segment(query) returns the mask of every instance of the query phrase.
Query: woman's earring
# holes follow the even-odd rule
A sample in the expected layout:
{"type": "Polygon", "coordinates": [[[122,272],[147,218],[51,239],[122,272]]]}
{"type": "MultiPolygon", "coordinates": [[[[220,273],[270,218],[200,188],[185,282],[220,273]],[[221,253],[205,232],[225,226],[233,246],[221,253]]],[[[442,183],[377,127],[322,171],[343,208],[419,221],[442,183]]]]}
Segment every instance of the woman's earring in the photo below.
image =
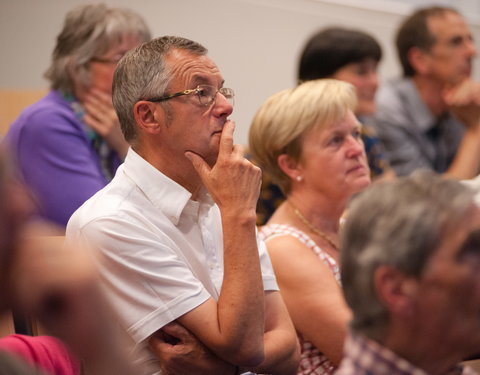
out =
{"type": "Polygon", "coordinates": [[[297,176],[296,177],[296,181],[300,182],[301,181],[304,179],[299,175],[297,176]]]}

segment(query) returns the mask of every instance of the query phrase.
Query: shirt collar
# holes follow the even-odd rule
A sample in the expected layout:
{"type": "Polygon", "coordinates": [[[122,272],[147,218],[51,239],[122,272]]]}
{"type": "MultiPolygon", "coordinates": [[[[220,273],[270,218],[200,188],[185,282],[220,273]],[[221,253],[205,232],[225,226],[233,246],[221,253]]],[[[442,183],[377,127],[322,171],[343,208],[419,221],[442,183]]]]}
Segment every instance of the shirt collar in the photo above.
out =
{"type": "Polygon", "coordinates": [[[192,195],[188,190],[165,175],[144,159],[130,147],[124,162],[124,173],[135,182],[135,183],[156,208],[162,211],[165,215],[174,225],[178,224],[180,216],[184,210],[192,195]]]}

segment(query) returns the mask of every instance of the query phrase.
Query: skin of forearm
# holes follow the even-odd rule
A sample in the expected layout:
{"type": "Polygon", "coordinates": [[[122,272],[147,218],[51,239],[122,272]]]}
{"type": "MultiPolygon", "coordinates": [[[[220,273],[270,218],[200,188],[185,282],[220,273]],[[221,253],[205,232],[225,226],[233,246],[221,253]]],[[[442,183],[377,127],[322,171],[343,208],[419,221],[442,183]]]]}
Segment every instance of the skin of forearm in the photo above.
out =
{"type": "Polygon", "coordinates": [[[276,375],[292,375],[296,374],[300,356],[300,346],[296,336],[292,336],[290,332],[279,330],[272,332],[267,332],[265,335],[265,339],[264,343],[265,347],[265,361],[260,365],[254,368],[244,369],[250,371],[256,373],[276,375]],[[287,342],[290,344],[279,346],[279,342],[283,343],[287,342]]]}
{"type": "Polygon", "coordinates": [[[479,173],[480,163],[480,135],[479,131],[475,129],[467,128],[456,155],[452,163],[445,174],[448,177],[459,179],[467,179],[472,178],[479,173]]]}
{"type": "Polygon", "coordinates": [[[222,218],[224,241],[224,277],[217,308],[219,331],[225,339],[225,345],[221,357],[241,366],[256,366],[264,360],[264,334],[265,308],[263,284],[259,257],[256,239],[255,220],[255,215],[232,215],[228,213],[222,214],[222,218]]]}

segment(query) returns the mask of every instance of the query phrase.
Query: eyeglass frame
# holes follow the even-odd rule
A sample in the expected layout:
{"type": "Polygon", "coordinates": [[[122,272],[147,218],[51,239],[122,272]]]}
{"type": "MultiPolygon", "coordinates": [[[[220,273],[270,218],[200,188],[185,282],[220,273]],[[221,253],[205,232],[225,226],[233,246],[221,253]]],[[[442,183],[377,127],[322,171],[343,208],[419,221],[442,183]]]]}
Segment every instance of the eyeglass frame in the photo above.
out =
{"type": "MultiPolygon", "coordinates": [[[[155,97],[150,99],[144,99],[145,101],[154,102],[161,102],[169,100],[180,96],[189,95],[194,93],[198,95],[200,88],[205,86],[214,88],[216,87],[211,85],[199,84],[196,88],[192,89],[188,89],[175,93],[159,97],[155,97]]],[[[205,104],[201,103],[200,97],[198,96],[199,101],[201,105],[206,107],[214,104],[218,93],[222,94],[228,101],[228,97],[221,90],[228,90],[231,92],[232,106],[233,104],[235,94],[233,89],[229,88],[222,87],[217,89],[210,102],[205,104]]]]}

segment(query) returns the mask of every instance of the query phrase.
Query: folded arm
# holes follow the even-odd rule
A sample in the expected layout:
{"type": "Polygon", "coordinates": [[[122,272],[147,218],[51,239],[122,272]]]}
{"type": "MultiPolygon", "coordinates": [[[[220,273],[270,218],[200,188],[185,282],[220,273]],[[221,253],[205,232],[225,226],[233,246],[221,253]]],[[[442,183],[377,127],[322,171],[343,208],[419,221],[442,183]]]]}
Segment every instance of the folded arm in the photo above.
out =
{"type": "Polygon", "coordinates": [[[300,352],[296,334],[285,306],[278,292],[266,292],[266,316],[264,340],[265,354],[265,359],[259,366],[253,367],[246,366],[242,367],[233,365],[223,360],[217,356],[198,340],[192,333],[176,322],[171,323],[161,329],[149,339],[150,346],[159,358],[163,375],[189,375],[193,373],[200,375],[232,375],[249,371],[257,373],[266,373],[274,375],[284,375],[295,374],[298,366],[300,352]]]}
{"type": "Polygon", "coordinates": [[[217,355],[228,362],[243,366],[255,366],[264,360],[263,334],[264,330],[264,293],[256,235],[256,220],[255,209],[260,187],[261,171],[244,158],[242,148],[233,144],[234,123],[227,121],[223,129],[220,141],[218,158],[214,166],[210,167],[201,156],[190,152],[186,153],[205,186],[220,209],[222,224],[224,247],[224,273],[222,286],[218,301],[211,299],[179,318],[179,322],[188,329],[202,342],[217,355]]]}

